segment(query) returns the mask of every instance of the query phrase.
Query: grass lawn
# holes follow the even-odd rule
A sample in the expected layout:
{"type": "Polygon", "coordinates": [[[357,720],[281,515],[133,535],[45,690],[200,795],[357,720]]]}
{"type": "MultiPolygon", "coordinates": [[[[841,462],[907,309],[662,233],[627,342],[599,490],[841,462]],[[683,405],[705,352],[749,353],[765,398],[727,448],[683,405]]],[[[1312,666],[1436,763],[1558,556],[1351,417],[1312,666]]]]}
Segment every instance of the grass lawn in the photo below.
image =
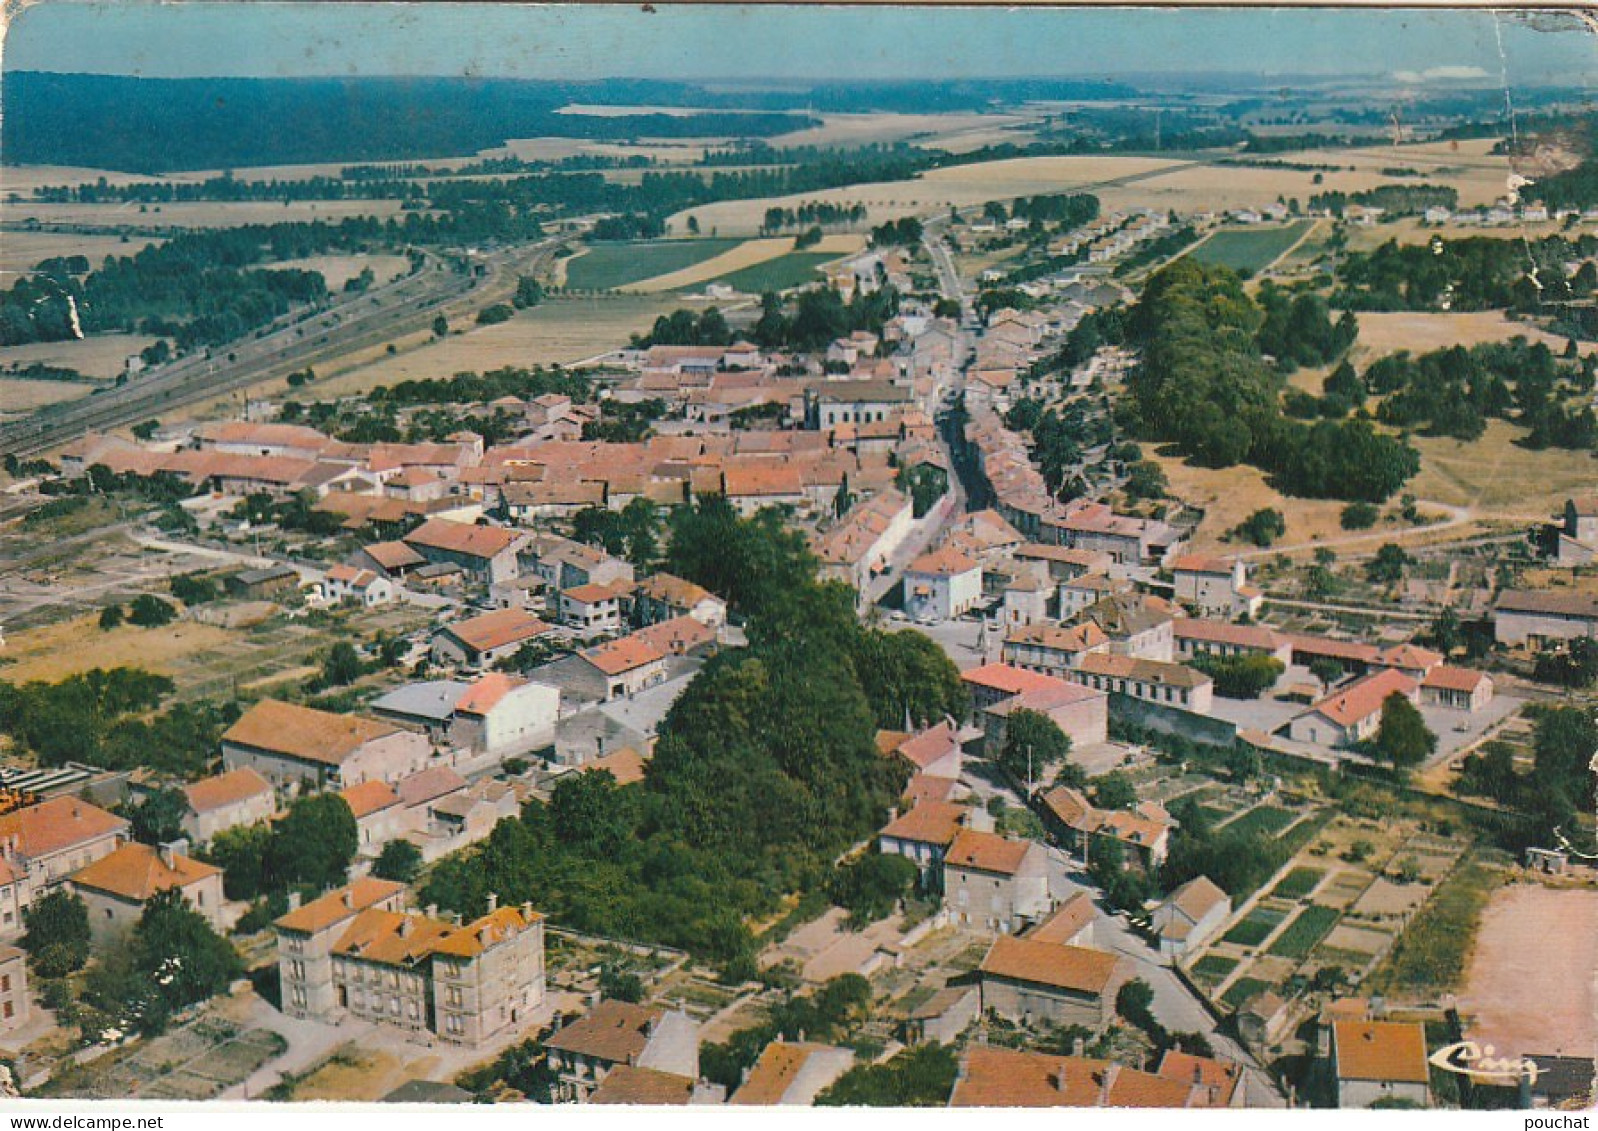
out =
{"type": "Polygon", "coordinates": [[[1332,908],[1313,905],[1304,909],[1278,937],[1269,949],[1269,953],[1294,958],[1305,957],[1330,931],[1340,917],[1340,912],[1332,908]]]}
{"type": "Polygon", "coordinates": [[[1217,825],[1231,816],[1234,811],[1201,804],[1198,808],[1198,813],[1213,826],[1217,825]]]}
{"type": "Polygon", "coordinates": [[[1245,919],[1238,923],[1223,937],[1223,941],[1245,946],[1256,946],[1265,939],[1285,917],[1285,913],[1257,907],[1245,919]]]}
{"type": "Polygon", "coordinates": [[[1237,959],[1219,955],[1206,955],[1193,964],[1191,968],[1193,974],[1202,980],[1217,983],[1224,979],[1239,964],[1237,959]]]}
{"type": "Polygon", "coordinates": [[[732,272],[712,281],[746,293],[753,294],[784,290],[819,281],[816,270],[821,265],[839,258],[835,252],[793,252],[758,264],[732,272]]]}
{"type": "Polygon", "coordinates": [[[1298,815],[1286,809],[1270,806],[1260,806],[1243,815],[1227,826],[1227,831],[1250,835],[1259,831],[1273,836],[1291,824],[1298,815]]]}
{"type": "Polygon", "coordinates": [[[1279,227],[1222,228],[1188,254],[1204,263],[1228,267],[1242,275],[1251,275],[1272,263],[1303,236],[1314,221],[1303,220],[1279,227]]]}
{"type": "Polygon", "coordinates": [[[606,242],[592,245],[586,253],[571,260],[566,266],[566,280],[569,288],[580,290],[610,290],[692,266],[727,251],[743,242],[737,239],[708,238],[650,241],[606,242]]]}
{"type": "Polygon", "coordinates": [[[1325,874],[1323,870],[1305,867],[1299,867],[1292,870],[1280,881],[1272,891],[1273,896],[1291,900],[1299,899],[1308,894],[1318,884],[1325,874]]]}
{"type": "Polygon", "coordinates": [[[1234,1009],[1239,1008],[1257,994],[1271,988],[1270,984],[1259,979],[1244,977],[1230,986],[1222,997],[1222,1002],[1234,1009]]]}

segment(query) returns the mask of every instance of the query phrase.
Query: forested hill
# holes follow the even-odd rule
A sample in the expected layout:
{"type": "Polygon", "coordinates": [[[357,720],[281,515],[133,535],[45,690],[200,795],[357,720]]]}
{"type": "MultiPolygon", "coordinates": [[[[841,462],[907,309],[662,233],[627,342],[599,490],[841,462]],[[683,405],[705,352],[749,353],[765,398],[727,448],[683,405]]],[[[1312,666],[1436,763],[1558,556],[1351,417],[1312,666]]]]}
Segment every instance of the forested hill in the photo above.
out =
{"type": "Polygon", "coordinates": [[[288,163],[383,161],[471,155],[512,138],[554,136],[609,140],[642,137],[764,137],[806,128],[816,121],[804,113],[730,113],[593,115],[556,113],[568,103],[681,104],[692,87],[650,82],[565,83],[444,78],[166,79],[18,71],[4,73],[0,93],[6,111],[0,126],[0,152],[7,163],[72,165],[147,173],[288,163]]]}

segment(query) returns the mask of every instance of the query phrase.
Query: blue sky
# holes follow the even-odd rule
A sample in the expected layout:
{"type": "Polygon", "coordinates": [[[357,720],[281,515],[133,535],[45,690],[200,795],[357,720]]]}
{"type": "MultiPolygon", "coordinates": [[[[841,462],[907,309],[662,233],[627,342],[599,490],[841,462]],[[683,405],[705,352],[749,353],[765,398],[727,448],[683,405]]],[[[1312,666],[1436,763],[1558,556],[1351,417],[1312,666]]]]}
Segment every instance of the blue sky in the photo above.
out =
{"type": "Polygon", "coordinates": [[[24,11],[5,36],[4,68],[152,76],[461,75],[570,79],[623,77],[839,80],[1012,75],[1108,75],[1150,71],[1401,74],[1408,81],[1474,77],[1498,80],[1502,64],[1516,84],[1550,81],[1585,83],[1598,73],[1596,39],[1567,19],[1554,31],[1484,12],[1280,9],[1275,11],[1053,10],[670,6],[646,15],[638,6],[313,3],[150,3],[145,0],[49,0],[24,11]]]}

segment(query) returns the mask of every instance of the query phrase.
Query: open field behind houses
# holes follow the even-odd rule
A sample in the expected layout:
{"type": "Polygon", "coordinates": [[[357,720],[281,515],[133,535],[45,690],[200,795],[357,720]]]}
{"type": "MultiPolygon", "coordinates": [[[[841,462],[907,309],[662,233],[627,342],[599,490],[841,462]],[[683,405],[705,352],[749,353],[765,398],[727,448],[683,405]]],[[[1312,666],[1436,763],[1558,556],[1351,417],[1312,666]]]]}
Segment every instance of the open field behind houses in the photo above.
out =
{"type": "Polygon", "coordinates": [[[768,291],[780,291],[820,281],[816,273],[819,267],[839,257],[831,252],[792,252],[721,276],[713,281],[747,294],[761,294],[768,291]]]}
{"type": "Polygon", "coordinates": [[[1245,275],[1254,274],[1269,266],[1296,244],[1315,225],[1313,220],[1301,220],[1286,225],[1265,227],[1225,228],[1217,230],[1187,254],[1204,263],[1223,266],[1245,275]]]}
{"type": "MultiPolygon", "coordinates": [[[[1483,343],[1507,341],[1519,335],[1533,342],[1542,341],[1558,353],[1562,353],[1566,339],[1546,332],[1535,326],[1509,319],[1501,310],[1476,312],[1410,312],[1358,313],[1359,334],[1353,353],[1356,367],[1363,368],[1381,357],[1403,350],[1418,355],[1459,345],[1467,347],[1483,343]]],[[[1598,351],[1598,342],[1578,343],[1578,352],[1584,354],[1598,351]]]]}
{"type": "Polygon", "coordinates": [[[30,412],[41,407],[78,399],[92,394],[96,386],[91,383],[18,379],[10,379],[0,376],[0,417],[30,412]]]}
{"type": "MultiPolygon", "coordinates": [[[[745,241],[726,252],[673,273],[645,280],[627,290],[643,293],[657,293],[669,290],[682,290],[712,281],[727,282],[727,276],[748,270],[789,255],[793,250],[794,239],[786,237],[745,241]]],[[[811,250],[815,253],[825,253],[828,259],[857,252],[865,248],[866,236],[854,233],[836,233],[824,236],[811,250]]]]}
{"type": "Polygon", "coordinates": [[[339,293],[348,281],[359,275],[362,270],[369,267],[374,275],[373,286],[382,285],[405,274],[409,267],[408,258],[398,255],[373,254],[340,256],[334,255],[307,257],[261,265],[270,269],[294,269],[312,271],[322,274],[330,291],[339,293]]]}
{"type": "Polygon", "coordinates": [[[1414,437],[1412,442],[1422,455],[1421,472],[1404,487],[1410,494],[1450,505],[1469,506],[1535,521],[1561,507],[1566,498],[1590,489],[1598,477],[1598,463],[1591,453],[1551,448],[1535,452],[1513,442],[1526,434],[1523,429],[1494,418],[1481,438],[1468,443],[1445,437],[1414,437]]]}
{"type": "Polygon", "coordinates": [[[580,290],[613,290],[659,276],[666,276],[719,256],[740,246],[741,240],[716,238],[690,239],[602,242],[590,246],[580,254],[565,261],[565,286],[580,290]]]}
{"type": "Polygon", "coordinates": [[[86,338],[56,342],[39,342],[0,348],[0,368],[38,363],[73,369],[87,377],[109,380],[122,374],[128,357],[139,352],[156,339],[148,336],[117,333],[92,335],[86,338]]]}

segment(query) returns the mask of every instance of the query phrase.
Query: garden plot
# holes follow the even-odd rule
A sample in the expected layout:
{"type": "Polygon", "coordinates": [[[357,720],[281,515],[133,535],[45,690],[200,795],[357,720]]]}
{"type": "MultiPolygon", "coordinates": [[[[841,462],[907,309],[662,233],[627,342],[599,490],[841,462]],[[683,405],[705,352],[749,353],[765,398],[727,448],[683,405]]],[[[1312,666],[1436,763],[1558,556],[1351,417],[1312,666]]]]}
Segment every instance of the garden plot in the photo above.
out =
{"type": "Polygon", "coordinates": [[[1235,944],[1244,947],[1256,947],[1268,937],[1287,917],[1289,911],[1258,906],[1222,936],[1222,942],[1235,944]]]}
{"type": "Polygon", "coordinates": [[[1345,952],[1359,956],[1362,962],[1367,962],[1383,953],[1392,943],[1394,935],[1376,927],[1363,924],[1353,924],[1345,920],[1332,929],[1316,952],[1317,957],[1330,961],[1334,952],[1340,957],[1345,952]]]}
{"type": "Polygon", "coordinates": [[[1377,878],[1349,910],[1351,914],[1379,920],[1389,918],[1405,918],[1426,901],[1431,891],[1431,886],[1424,883],[1401,884],[1384,878],[1377,878]]]}
{"type": "Polygon", "coordinates": [[[1323,885],[1317,892],[1317,901],[1326,906],[1337,908],[1346,908],[1359,898],[1370,884],[1372,877],[1369,873],[1348,871],[1336,873],[1332,881],[1323,885]]]}

